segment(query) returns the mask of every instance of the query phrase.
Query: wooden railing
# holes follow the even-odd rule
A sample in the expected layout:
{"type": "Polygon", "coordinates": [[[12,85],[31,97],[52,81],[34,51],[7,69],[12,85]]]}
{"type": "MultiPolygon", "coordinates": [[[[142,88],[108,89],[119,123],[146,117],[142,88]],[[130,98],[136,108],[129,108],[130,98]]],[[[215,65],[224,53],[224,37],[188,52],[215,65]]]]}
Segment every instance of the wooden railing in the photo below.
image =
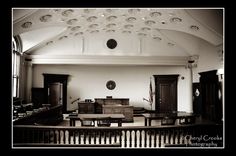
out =
{"type": "MultiPolygon", "coordinates": [[[[137,148],[152,148],[178,146],[189,146],[194,145],[194,140],[197,147],[198,143],[200,147],[201,146],[200,142],[196,142],[203,138],[201,137],[213,138],[215,143],[215,144],[211,146],[223,146],[223,134],[222,125],[208,125],[199,124],[197,125],[171,126],[151,127],[85,127],[73,127],[51,126],[41,126],[19,125],[14,125],[13,130],[13,147],[79,147],[114,147],[137,148]],[[217,143],[216,141],[215,137],[218,137],[217,143]]],[[[203,143],[207,143],[206,138],[203,143]]],[[[212,138],[210,141],[212,142],[212,138]]]]}

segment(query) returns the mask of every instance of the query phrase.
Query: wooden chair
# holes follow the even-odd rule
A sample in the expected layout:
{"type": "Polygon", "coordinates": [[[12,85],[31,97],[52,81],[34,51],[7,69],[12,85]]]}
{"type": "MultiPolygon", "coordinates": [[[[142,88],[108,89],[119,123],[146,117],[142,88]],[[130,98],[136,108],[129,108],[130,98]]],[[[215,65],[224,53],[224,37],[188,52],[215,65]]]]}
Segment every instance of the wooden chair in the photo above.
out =
{"type": "Polygon", "coordinates": [[[179,119],[179,124],[183,125],[186,124],[194,124],[195,122],[195,117],[184,117],[179,119]]]}
{"type": "Polygon", "coordinates": [[[97,126],[100,127],[110,127],[111,125],[111,121],[110,117],[105,117],[103,118],[99,118],[97,121],[97,126]]]}
{"type": "Polygon", "coordinates": [[[82,121],[81,119],[81,126],[90,127],[94,127],[95,125],[94,121],[92,120],[87,119],[83,119],[82,121]]]}
{"type": "Polygon", "coordinates": [[[176,120],[177,119],[173,117],[169,117],[168,116],[164,117],[161,121],[161,125],[174,125],[176,120]]]}

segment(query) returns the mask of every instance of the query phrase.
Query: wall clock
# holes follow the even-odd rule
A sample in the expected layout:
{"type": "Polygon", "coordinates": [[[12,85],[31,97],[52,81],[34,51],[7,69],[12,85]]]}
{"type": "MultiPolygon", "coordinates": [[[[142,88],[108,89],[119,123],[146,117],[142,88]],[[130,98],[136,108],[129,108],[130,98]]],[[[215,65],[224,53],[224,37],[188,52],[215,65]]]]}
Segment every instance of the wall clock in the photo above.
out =
{"type": "Polygon", "coordinates": [[[110,80],[106,83],[106,87],[110,90],[113,90],[116,86],[116,85],[115,81],[111,80],[110,80]]]}
{"type": "Polygon", "coordinates": [[[111,49],[114,49],[117,45],[117,41],[114,39],[109,39],[106,44],[107,44],[107,47],[111,49]]]}

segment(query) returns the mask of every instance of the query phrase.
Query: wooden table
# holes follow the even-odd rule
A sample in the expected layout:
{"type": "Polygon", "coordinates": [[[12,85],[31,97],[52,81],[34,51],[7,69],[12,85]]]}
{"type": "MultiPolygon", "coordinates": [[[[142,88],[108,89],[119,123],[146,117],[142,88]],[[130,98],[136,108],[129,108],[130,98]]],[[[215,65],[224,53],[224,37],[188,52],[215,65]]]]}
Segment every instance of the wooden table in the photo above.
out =
{"type": "Polygon", "coordinates": [[[176,113],[147,113],[141,114],[144,116],[145,120],[145,126],[149,126],[147,125],[151,126],[151,121],[154,120],[160,120],[164,118],[165,117],[172,117],[177,119],[184,118],[194,117],[197,116],[193,113],[182,112],[178,112],[176,113]]]}
{"type": "Polygon", "coordinates": [[[90,120],[94,120],[94,121],[98,119],[106,117],[110,117],[111,118],[111,122],[118,122],[118,126],[121,127],[122,125],[122,119],[123,119],[126,117],[122,114],[79,114],[76,116],[69,116],[70,122],[70,126],[75,126],[75,121],[77,120],[81,120],[79,121],[86,119],[90,120]]]}

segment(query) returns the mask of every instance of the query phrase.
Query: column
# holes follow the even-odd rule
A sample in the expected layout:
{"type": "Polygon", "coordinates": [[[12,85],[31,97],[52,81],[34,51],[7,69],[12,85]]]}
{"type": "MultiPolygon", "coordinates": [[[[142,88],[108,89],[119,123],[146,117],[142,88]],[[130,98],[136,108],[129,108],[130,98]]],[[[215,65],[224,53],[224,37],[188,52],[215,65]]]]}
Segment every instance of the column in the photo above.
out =
{"type": "Polygon", "coordinates": [[[26,99],[27,104],[28,103],[32,101],[32,97],[31,93],[32,95],[31,89],[32,91],[32,64],[31,60],[29,61],[25,61],[26,67],[26,71],[27,69],[26,74],[26,97],[25,95],[26,99]]]}

